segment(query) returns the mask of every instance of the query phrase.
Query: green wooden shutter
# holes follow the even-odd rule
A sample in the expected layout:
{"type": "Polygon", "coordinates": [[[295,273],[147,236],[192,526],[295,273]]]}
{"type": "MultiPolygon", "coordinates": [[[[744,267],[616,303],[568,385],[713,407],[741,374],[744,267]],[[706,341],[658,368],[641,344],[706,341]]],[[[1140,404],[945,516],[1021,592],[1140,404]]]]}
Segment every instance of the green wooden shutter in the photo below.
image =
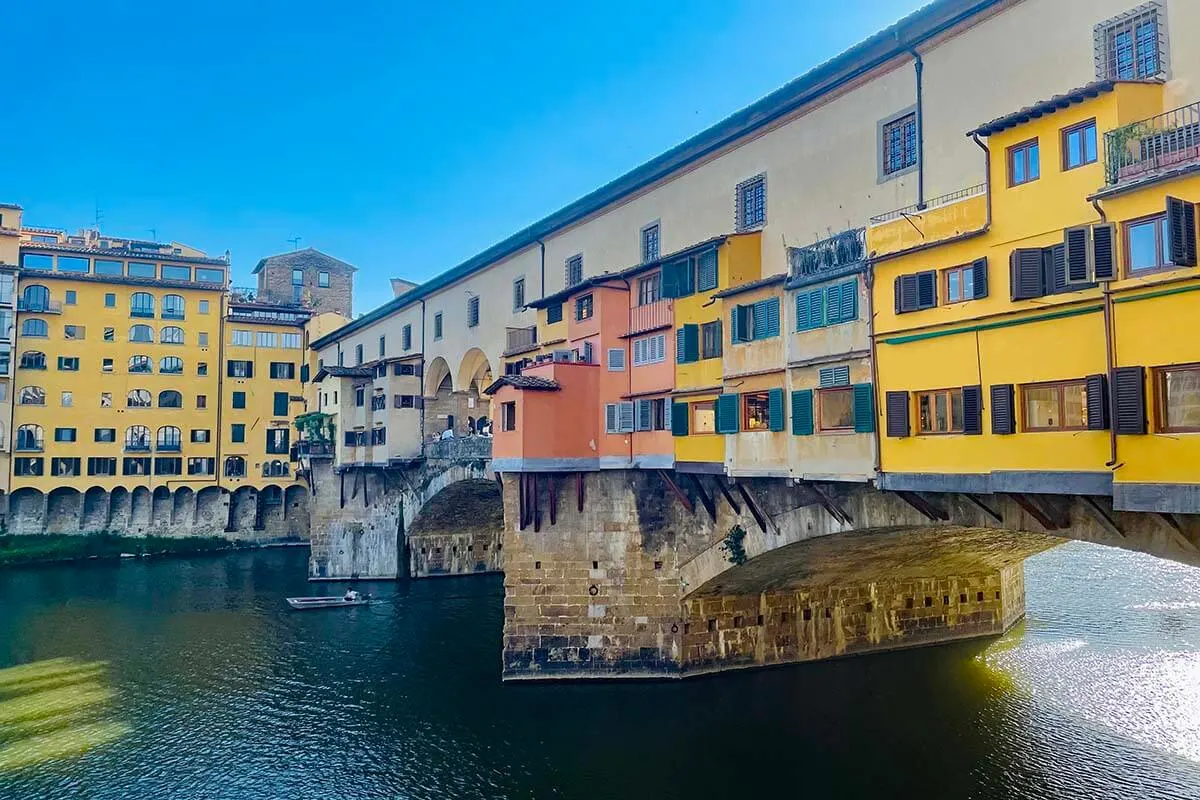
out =
{"type": "Polygon", "coordinates": [[[784,390],[780,388],[768,390],[768,428],[772,431],[783,431],[785,423],[784,402],[784,390]]]}
{"type": "Polygon", "coordinates": [[[741,313],[741,307],[735,305],[731,310],[730,314],[731,322],[731,343],[737,343],[741,342],[740,333],[741,326],[739,324],[741,313]]]}
{"type": "Polygon", "coordinates": [[[827,324],[825,302],[825,292],[821,290],[817,290],[809,293],[809,314],[810,324],[813,329],[822,327],[827,324]]]}
{"type": "Polygon", "coordinates": [[[663,265],[661,271],[661,296],[664,298],[675,298],[680,296],[680,290],[679,283],[680,277],[679,262],[671,262],[663,265]]]}
{"type": "Polygon", "coordinates": [[[687,363],[686,358],[685,335],[685,327],[677,328],[676,357],[677,364],[687,363]]]}
{"type": "Polygon", "coordinates": [[[752,305],[753,315],[753,322],[751,334],[749,338],[752,340],[759,340],[767,337],[767,319],[766,300],[756,302],[752,305]]]}
{"type": "Polygon", "coordinates": [[[796,296],[796,331],[802,331],[809,330],[812,326],[810,321],[809,308],[808,293],[798,293],[796,296]]]}
{"type": "Polygon", "coordinates": [[[276,417],[284,417],[288,415],[288,408],[289,394],[286,392],[275,392],[273,395],[273,415],[276,417]]]}
{"type": "Polygon", "coordinates": [[[853,418],[855,431],[861,433],[870,433],[875,431],[875,414],[873,384],[867,383],[853,385],[853,418]]]}
{"type": "Polygon", "coordinates": [[[793,391],[791,396],[792,412],[792,434],[797,435],[812,435],[814,431],[813,408],[813,391],[809,389],[793,391]]]}
{"type": "Polygon", "coordinates": [[[825,304],[825,320],[827,324],[832,325],[844,321],[841,316],[841,294],[842,288],[841,284],[836,284],[828,287],[815,293],[823,296],[825,304]]]}
{"type": "Polygon", "coordinates": [[[685,324],[683,327],[683,338],[685,358],[687,363],[695,362],[699,361],[699,342],[700,332],[698,324],[685,324]]]}
{"type": "Polygon", "coordinates": [[[739,395],[734,393],[720,394],[716,400],[717,432],[726,434],[739,432],[739,395]]]}
{"type": "Polygon", "coordinates": [[[857,319],[857,305],[858,299],[857,280],[852,280],[841,285],[841,294],[840,301],[841,305],[840,314],[840,322],[846,322],[857,319]]]}
{"type": "Polygon", "coordinates": [[[688,425],[689,409],[687,403],[672,402],[671,405],[670,417],[671,421],[671,431],[674,436],[687,436],[689,432],[688,425]]]}

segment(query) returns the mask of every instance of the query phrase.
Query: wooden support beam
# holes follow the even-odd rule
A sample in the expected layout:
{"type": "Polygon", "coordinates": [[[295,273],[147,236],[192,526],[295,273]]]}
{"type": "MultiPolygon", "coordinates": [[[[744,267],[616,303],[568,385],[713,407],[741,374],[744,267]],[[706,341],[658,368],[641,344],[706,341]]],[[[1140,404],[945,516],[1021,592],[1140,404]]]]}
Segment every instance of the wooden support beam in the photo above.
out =
{"type": "Polygon", "coordinates": [[[344,509],[346,501],[345,488],[345,471],[339,472],[340,482],[340,497],[339,499],[340,503],[339,507],[344,509]]]}
{"type": "Polygon", "coordinates": [[[363,495],[363,500],[364,508],[369,507],[369,475],[372,470],[364,469],[362,471],[363,495]]]}
{"type": "Polygon", "coordinates": [[[1079,498],[1085,511],[1107,532],[1119,538],[1124,539],[1124,534],[1109,515],[1107,511],[1101,507],[1093,497],[1085,496],[1079,498]]]}
{"type": "Polygon", "coordinates": [[[995,522],[999,524],[1003,524],[1003,518],[1000,512],[994,510],[979,498],[974,495],[965,493],[960,495],[971,505],[978,509],[995,522]]]}
{"type": "Polygon", "coordinates": [[[541,528],[541,516],[540,505],[538,501],[538,473],[534,473],[532,477],[531,492],[531,496],[533,508],[533,517],[534,531],[539,532],[541,528]]]}
{"type": "Polygon", "coordinates": [[[577,485],[577,512],[583,513],[585,496],[584,487],[584,476],[582,472],[576,473],[577,485]]]}
{"type": "Polygon", "coordinates": [[[741,508],[730,492],[728,487],[723,481],[721,477],[717,476],[715,480],[717,486],[726,501],[735,514],[741,514],[741,508]]]}
{"type": "Polygon", "coordinates": [[[950,515],[917,492],[897,491],[896,495],[928,520],[935,522],[948,520],[950,515]]]}
{"type": "Polygon", "coordinates": [[[692,473],[684,473],[695,490],[712,521],[716,522],[716,507],[714,501],[705,490],[698,476],[692,473]]]}
{"type": "Polygon", "coordinates": [[[658,470],[659,475],[679,501],[689,513],[694,513],[694,508],[692,502],[683,491],[670,476],[667,470],[658,470]]]}
{"type": "Polygon", "coordinates": [[[526,509],[527,505],[526,488],[526,474],[522,472],[518,474],[518,484],[517,488],[518,500],[518,530],[524,530],[527,523],[527,514],[526,509]]]}
{"type": "Polygon", "coordinates": [[[548,482],[549,500],[548,504],[549,508],[549,521],[552,526],[556,524],[557,518],[557,478],[554,474],[547,477],[548,482]]]}
{"type": "Polygon", "coordinates": [[[354,499],[358,496],[359,488],[359,482],[361,479],[361,469],[356,469],[352,468],[354,477],[350,499],[354,499]]]}
{"type": "Polygon", "coordinates": [[[740,483],[734,483],[755,521],[762,532],[767,532],[767,521],[764,515],[744,485],[740,483]]]}
{"type": "Polygon", "coordinates": [[[1009,493],[1009,496],[1027,513],[1031,516],[1047,531],[1054,531],[1059,529],[1058,524],[1040,507],[1027,495],[1020,493],[1009,493]]]}
{"type": "Polygon", "coordinates": [[[853,525],[853,519],[841,504],[828,492],[818,484],[814,483],[810,483],[805,486],[814,493],[825,510],[839,522],[846,525],[853,525]]]}
{"type": "Polygon", "coordinates": [[[1157,513],[1158,517],[1168,529],[1174,540],[1183,548],[1191,552],[1200,552],[1200,547],[1188,539],[1184,533],[1183,529],[1178,520],[1173,514],[1167,513],[1157,513]]]}

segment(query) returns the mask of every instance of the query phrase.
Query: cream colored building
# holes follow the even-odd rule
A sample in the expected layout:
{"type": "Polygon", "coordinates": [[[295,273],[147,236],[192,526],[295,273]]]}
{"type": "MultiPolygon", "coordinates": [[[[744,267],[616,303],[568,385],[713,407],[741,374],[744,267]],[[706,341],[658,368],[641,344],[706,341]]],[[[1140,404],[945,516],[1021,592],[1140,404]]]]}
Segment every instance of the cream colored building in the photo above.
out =
{"type": "MultiPolygon", "coordinates": [[[[733,231],[761,230],[763,275],[787,273],[790,249],[806,247],[837,232],[868,226],[873,218],[920,210],[976,188],[985,181],[985,150],[963,134],[980,122],[1012,112],[1034,98],[1049,97],[1103,77],[1165,79],[1169,104],[1182,105],[1200,99],[1200,41],[1188,34],[1200,29],[1200,3],[1184,0],[1138,3],[1127,0],[938,0],[609,184],[313,343],[323,364],[371,368],[377,360],[403,357],[423,362],[424,430],[426,437],[465,417],[491,416],[477,389],[500,370],[505,350],[526,343],[537,318],[523,303],[561,290],[569,282],[639,264],[652,237],[664,254],[733,231]]],[[[421,441],[409,431],[405,442],[421,441]]]]}

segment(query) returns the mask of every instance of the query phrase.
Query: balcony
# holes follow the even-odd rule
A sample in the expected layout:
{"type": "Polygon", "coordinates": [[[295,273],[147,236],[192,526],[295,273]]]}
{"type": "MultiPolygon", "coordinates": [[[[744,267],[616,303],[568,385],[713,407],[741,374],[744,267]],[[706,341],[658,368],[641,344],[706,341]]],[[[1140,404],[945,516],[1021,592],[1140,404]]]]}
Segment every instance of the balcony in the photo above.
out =
{"type": "Polygon", "coordinates": [[[318,458],[331,458],[334,454],[334,443],[328,440],[301,440],[292,446],[291,460],[298,461],[301,457],[318,458]]]}
{"type": "Polygon", "coordinates": [[[17,310],[22,312],[37,313],[62,314],[62,305],[61,301],[20,298],[17,301],[17,310]]]}
{"type": "Polygon", "coordinates": [[[790,280],[809,280],[836,276],[860,265],[866,257],[866,228],[853,228],[830,236],[805,247],[788,248],[790,280]]]}
{"type": "Polygon", "coordinates": [[[507,337],[506,347],[502,355],[507,357],[535,349],[538,345],[536,325],[518,328],[506,328],[507,337]]]}
{"type": "Polygon", "coordinates": [[[938,242],[969,232],[982,230],[987,221],[987,183],[980,183],[932,198],[921,207],[911,205],[874,216],[870,219],[866,237],[866,251],[874,256],[887,255],[938,242]]]}
{"type": "Polygon", "coordinates": [[[664,299],[651,303],[637,306],[631,309],[629,335],[633,335],[652,330],[674,326],[672,300],[664,299]]]}
{"type": "Polygon", "coordinates": [[[1105,178],[1108,188],[1157,176],[1161,173],[1191,167],[1200,167],[1200,103],[1195,103],[1111,130],[1104,134],[1105,178]]]}

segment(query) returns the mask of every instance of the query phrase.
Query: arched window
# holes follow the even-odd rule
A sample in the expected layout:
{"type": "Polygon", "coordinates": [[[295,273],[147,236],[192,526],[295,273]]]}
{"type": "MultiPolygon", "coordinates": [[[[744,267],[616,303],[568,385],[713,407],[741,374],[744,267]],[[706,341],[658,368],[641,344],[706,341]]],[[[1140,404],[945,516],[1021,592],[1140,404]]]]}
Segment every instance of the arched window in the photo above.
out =
{"type": "Polygon", "coordinates": [[[43,430],[41,426],[34,424],[23,424],[17,428],[16,450],[21,451],[41,451],[43,448],[43,430]]]}
{"type": "Polygon", "coordinates": [[[181,448],[181,432],[179,428],[174,426],[163,426],[158,429],[156,443],[156,449],[160,451],[179,451],[181,448]]]}
{"type": "Polygon", "coordinates": [[[129,342],[136,342],[149,343],[154,341],[153,331],[150,326],[142,324],[137,324],[130,327],[129,342]]]}
{"type": "Polygon", "coordinates": [[[48,336],[48,326],[46,320],[36,319],[27,319],[22,322],[21,331],[21,336],[32,337],[39,337],[44,338],[48,336]]]}
{"type": "Polygon", "coordinates": [[[163,408],[182,408],[182,396],[180,392],[173,390],[166,390],[159,393],[158,398],[158,407],[163,408]]]}
{"type": "Polygon", "coordinates": [[[145,355],[134,355],[130,357],[128,364],[128,371],[131,373],[152,373],[152,361],[150,357],[145,355]]]}
{"type": "Polygon", "coordinates": [[[26,386],[21,388],[19,395],[18,404],[23,405],[45,405],[45,391],[42,387],[34,386],[26,386]]]}
{"type": "Polygon", "coordinates": [[[22,294],[22,300],[19,310],[36,312],[49,310],[50,304],[50,295],[49,290],[46,286],[34,284],[24,287],[22,294]]]}
{"type": "Polygon", "coordinates": [[[225,459],[224,472],[225,477],[245,477],[246,463],[244,458],[240,456],[230,456],[225,459]]]}
{"type": "Polygon", "coordinates": [[[180,320],[184,319],[185,300],[182,296],[175,294],[169,294],[162,297],[161,308],[161,317],[164,319],[175,319],[180,320]]]}
{"type": "Polygon", "coordinates": [[[182,328],[175,326],[165,326],[160,333],[160,343],[165,344],[184,344],[184,332],[182,328]]]}
{"type": "Polygon", "coordinates": [[[160,374],[182,374],[183,370],[183,362],[181,358],[172,356],[168,356],[160,359],[160,374]]]}
{"type": "Polygon", "coordinates": [[[131,451],[150,451],[151,433],[149,427],[142,425],[135,425],[127,428],[125,436],[125,449],[131,451]]]}
{"type": "Polygon", "coordinates": [[[148,408],[152,406],[152,395],[148,390],[142,389],[135,389],[129,391],[127,395],[127,408],[148,408]]]}
{"type": "Polygon", "coordinates": [[[289,470],[289,466],[287,462],[277,459],[268,462],[264,462],[263,467],[263,477],[287,477],[289,470]]]}
{"type": "Polygon", "coordinates": [[[19,368],[24,369],[46,369],[46,358],[45,354],[39,351],[26,351],[21,354],[19,364],[19,368]]]}
{"type": "Polygon", "coordinates": [[[154,317],[154,299],[152,295],[146,292],[136,292],[131,295],[130,302],[130,314],[134,317],[154,317]]]}

